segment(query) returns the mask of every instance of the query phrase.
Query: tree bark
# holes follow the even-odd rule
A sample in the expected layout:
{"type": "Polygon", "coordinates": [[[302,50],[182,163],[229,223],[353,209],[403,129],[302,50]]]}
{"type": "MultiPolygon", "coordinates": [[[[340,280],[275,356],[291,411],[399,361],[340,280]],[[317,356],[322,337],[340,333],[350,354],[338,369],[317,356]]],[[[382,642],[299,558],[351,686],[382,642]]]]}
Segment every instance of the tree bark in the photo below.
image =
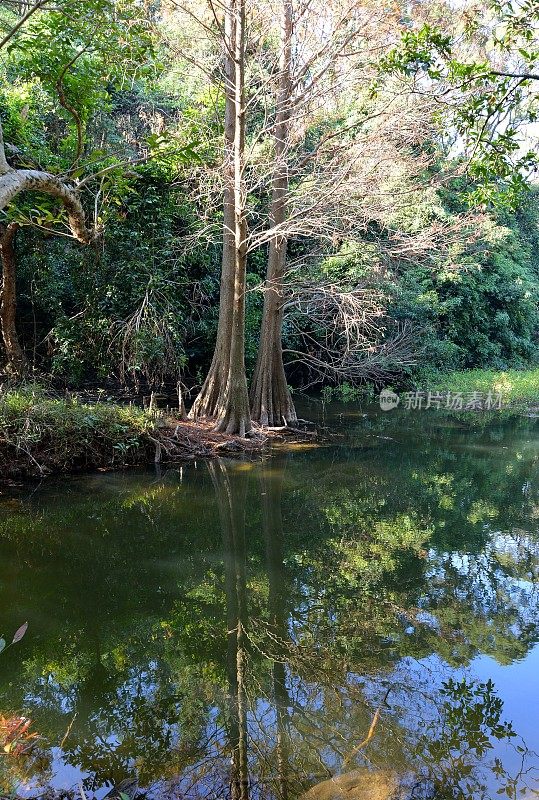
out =
{"type": "Polygon", "coordinates": [[[0,210],[4,209],[18,194],[24,191],[30,191],[48,194],[60,200],[67,212],[69,226],[74,238],[85,244],[89,244],[96,238],[96,232],[87,227],[83,207],[75,191],[57,177],[47,172],[36,170],[17,170],[11,169],[0,176],[0,210]]]}
{"type": "Polygon", "coordinates": [[[19,224],[12,222],[7,225],[0,225],[0,259],[2,267],[2,279],[0,305],[0,325],[6,360],[6,370],[11,376],[18,377],[24,372],[26,365],[26,360],[16,332],[16,308],[17,304],[16,287],[16,261],[14,243],[19,224]]]}
{"type": "Polygon", "coordinates": [[[245,105],[244,100],[245,72],[245,50],[246,0],[236,0],[234,4],[235,18],[234,79],[234,151],[233,155],[234,199],[234,285],[229,367],[225,391],[219,401],[216,430],[243,436],[251,430],[251,422],[245,364],[245,303],[247,248],[247,227],[245,213],[246,192],[244,171],[245,151],[245,105]]]}
{"type": "Polygon", "coordinates": [[[252,418],[266,426],[277,426],[297,421],[297,416],[287,383],[283,360],[282,335],[284,289],[283,282],[286,263],[287,237],[282,231],[286,223],[287,213],[288,177],[287,154],[289,143],[292,85],[291,72],[293,13],[291,0],[283,0],[283,14],[281,26],[280,82],[275,125],[275,167],[273,179],[271,210],[271,225],[275,232],[269,247],[266,285],[258,356],[251,388],[252,418]]]}
{"type": "Polygon", "coordinates": [[[216,430],[243,436],[251,431],[251,424],[245,364],[245,302],[247,247],[247,227],[245,213],[246,192],[244,171],[245,149],[245,104],[244,100],[245,70],[246,0],[228,0],[225,21],[225,176],[223,252],[219,324],[215,352],[208,376],[191,411],[191,418],[203,416],[216,417],[216,430]]]}
{"type": "Polygon", "coordinates": [[[9,165],[6,158],[2,126],[0,122],[0,210],[4,209],[18,194],[24,191],[29,191],[48,194],[60,200],[67,213],[69,226],[74,238],[85,244],[91,244],[97,237],[97,231],[87,227],[84,210],[75,189],[71,187],[56,176],[41,170],[15,169],[9,165]]]}
{"type": "Polygon", "coordinates": [[[230,0],[225,17],[224,56],[225,100],[224,149],[224,168],[225,172],[223,210],[223,244],[220,289],[219,317],[215,349],[209,370],[200,392],[194,402],[189,414],[191,419],[216,417],[220,398],[225,390],[229,370],[234,291],[234,234],[235,224],[234,201],[234,150],[235,128],[235,69],[233,53],[235,30],[234,3],[230,0]]]}

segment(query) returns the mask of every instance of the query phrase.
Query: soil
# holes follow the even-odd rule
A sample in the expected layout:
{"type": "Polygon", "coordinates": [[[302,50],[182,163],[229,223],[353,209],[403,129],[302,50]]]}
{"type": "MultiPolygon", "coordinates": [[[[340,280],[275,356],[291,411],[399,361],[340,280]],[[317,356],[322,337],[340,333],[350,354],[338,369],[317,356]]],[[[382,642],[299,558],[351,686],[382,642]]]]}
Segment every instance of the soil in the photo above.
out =
{"type": "Polygon", "coordinates": [[[269,429],[254,426],[252,435],[247,438],[216,432],[211,421],[183,421],[170,416],[160,420],[152,431],[140,435],[139,446],[123,454],[111,451],[110,444],[101,446],[99,442],[93,442],[82,450],[78,448],[76,454],[63,447],[56,447],[54,441],[41,440],[28,450],[0,440],[0,481],[9,484],[12,480],[39,479],[49,475],[113,470],[130,467],[157,464],[181,463],[203,458],[228,457],[255,457],[264,453],[272,446],[315,446],[317,432],[313,430],[289,428],[269,429]]]}

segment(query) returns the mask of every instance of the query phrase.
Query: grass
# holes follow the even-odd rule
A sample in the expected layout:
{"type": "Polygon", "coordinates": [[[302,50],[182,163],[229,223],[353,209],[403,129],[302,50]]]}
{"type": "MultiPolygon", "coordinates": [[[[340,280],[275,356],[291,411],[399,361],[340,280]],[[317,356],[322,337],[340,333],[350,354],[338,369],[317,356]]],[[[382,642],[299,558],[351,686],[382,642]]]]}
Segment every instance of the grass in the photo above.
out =
{"type": "Polygon", "coordinates": [[[528,370],[513,370],[501,371],[481,369],[453,372],[428,379],[428,384],[419,388],[435,392],[441,392],[448,391],[452,393],[461,392],[465,394],[475,392],[501,394],[504,404],[519,407],[534,407],[539,406],[539,368],[528,370]]]}
{"type": "MultiPolygon", "coordinates": [[[[524,370],[513,369],[502,371],[490,369],[480,369],[455,371],[444,374],[433,370],[425,370],[420,378],[416,379],[414,387],[416,390],[443,394],[448,392],[452,394],[460,393],[464,396],[477,392],[485,396],[491,393],[494,398],[501,396],[502,405],[507,410],[518,413],[529,411],[539,412],[539,368],[524,370]]],[[[370,386],[354,386],[344,384],[337,387],[325,387],[321,393],[322,400],[328,402],[334,399],[344,402],[377,401],[379,393],[370,386]]],[[[401,391],[398,387],[395,391],[401,391]]]]}
{"type": "Polygon", "coordinates": [[[248,440],[214,431],[211,422],[185,421],[162,413],[106,401],[94,403],[84,402],[76,397],[54,397],[39,387],[32,386],[6,390],[0,394],[0,479],[16,477],[41,477],[48,474],[107,469],[149,464],[162,461],[171,463],[200,458],[260,451],[268,437],[260,436],[248,440]]]}
{"type": "Polygon", "coordinates": [[[105,403],[82,403],[76,398],[55,398],[48,396],[40,388],[22,388],[6,391],[0,397],[0,473],[4,475],[25,473],[42,475],[50,472],[86,469],[101,466],[121,466],[146,462],[152,447],[152,433],[156,426],[155,416],[148,412],[134,407],[105,403]]]}

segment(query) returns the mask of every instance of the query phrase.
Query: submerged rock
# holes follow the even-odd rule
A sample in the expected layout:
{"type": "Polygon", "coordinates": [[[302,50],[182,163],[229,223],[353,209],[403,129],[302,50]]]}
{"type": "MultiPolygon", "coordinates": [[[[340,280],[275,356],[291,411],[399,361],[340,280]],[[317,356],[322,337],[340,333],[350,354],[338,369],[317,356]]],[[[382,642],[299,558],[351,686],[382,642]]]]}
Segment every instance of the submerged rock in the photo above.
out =
{"type": "Polygon", "coordinates": [[[301,796],[300,800],[396,800],[403,797],[399,780],[395,774],[383,771],[373,771],[363,768],[330,778],[312,787],[301,796]]]}

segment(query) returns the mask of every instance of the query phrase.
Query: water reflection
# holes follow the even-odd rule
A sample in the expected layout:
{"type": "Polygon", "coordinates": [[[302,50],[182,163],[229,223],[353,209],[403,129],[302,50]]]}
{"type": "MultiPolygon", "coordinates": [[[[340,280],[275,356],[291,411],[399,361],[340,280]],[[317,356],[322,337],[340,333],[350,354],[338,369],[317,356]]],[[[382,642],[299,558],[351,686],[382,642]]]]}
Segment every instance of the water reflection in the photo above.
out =
{"type": "Polygon", "coordinates": [[[353,423],[342,446],[281,455],[259,464],[221,460],[155,479],[145,475],[105,476],[75,481],[67,489],[51,488],[3,509],[0,579],[3,631],[29,617],[30,632],[24,648],[2,655],[0,697],[4,716],[26,713],[42,738],[29,756],[1,758],[2,793],[16,786],[21,796],[38,797],[42,788],[75,789],[80,782],[88,796],[103,797],[112,786],[151,797],[259,799],[263,798],[324,800],[346,789],[348,799],[399,792],[401,797],[491,798],[499,791],[512,798],[539,787],[538,735],[522,740],[493,682],[473,669],[478,653],[507,665],[524,660],[537,644],[539,629],[539,565],[537,459],[530,426],[471,431],[443,425],[425,438],[420,431],[375,418],[353,423]]]}

